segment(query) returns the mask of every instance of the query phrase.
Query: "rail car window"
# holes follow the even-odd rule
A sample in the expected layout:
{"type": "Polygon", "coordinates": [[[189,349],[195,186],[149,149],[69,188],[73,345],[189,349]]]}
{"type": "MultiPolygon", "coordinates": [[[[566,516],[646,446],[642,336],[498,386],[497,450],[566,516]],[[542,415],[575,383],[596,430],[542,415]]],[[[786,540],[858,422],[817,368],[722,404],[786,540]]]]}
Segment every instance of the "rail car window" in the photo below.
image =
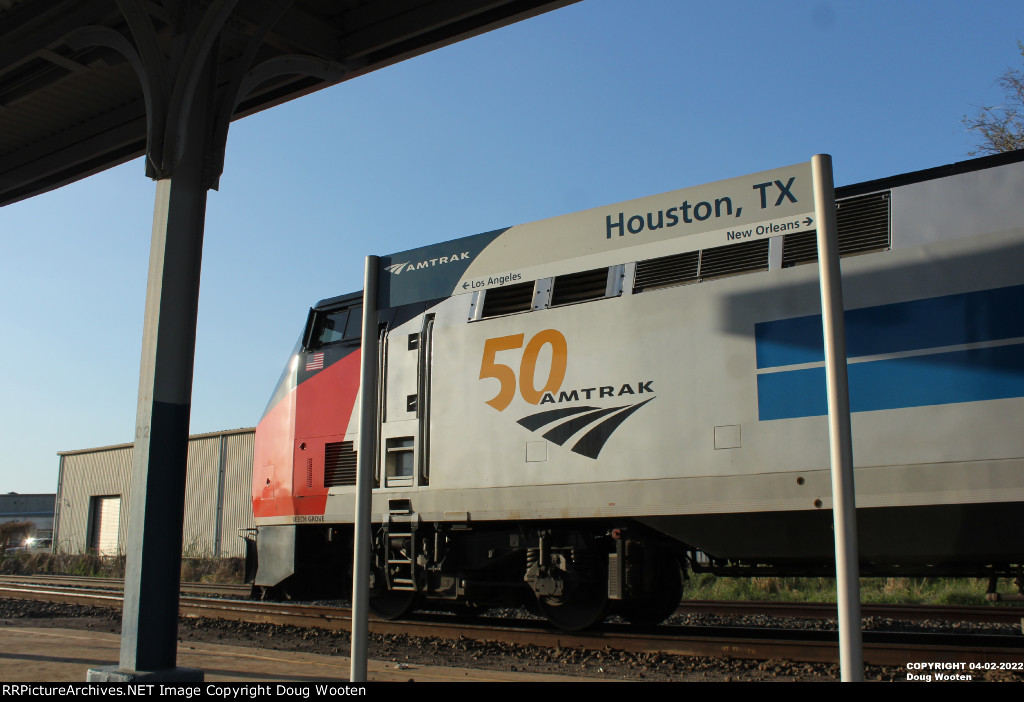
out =
{"type": "MultiPolygon", "coordinates": [[[[890,221],[890,192],[882,192],[840,200],[836,203],[837,233],[840,257],[888,250],[891,246],[890,221]]],[[[783,236],[782,264],[784,268],[818,261],[816,230],[783,236]]]]}
{"type": "Polygon", "coordinates": [[[601,268],[586,271],[554,277],[550,303],[551,307],[604,298],[607,294],[609,268],[601,268]]]}
{"type": "Polygon", "coordinates": [[[534,282],[530,282],[493,288],[486,291],[481,314],[481,318],[492,317],[527,311],[532,308],[534,292],[534,282]]]}

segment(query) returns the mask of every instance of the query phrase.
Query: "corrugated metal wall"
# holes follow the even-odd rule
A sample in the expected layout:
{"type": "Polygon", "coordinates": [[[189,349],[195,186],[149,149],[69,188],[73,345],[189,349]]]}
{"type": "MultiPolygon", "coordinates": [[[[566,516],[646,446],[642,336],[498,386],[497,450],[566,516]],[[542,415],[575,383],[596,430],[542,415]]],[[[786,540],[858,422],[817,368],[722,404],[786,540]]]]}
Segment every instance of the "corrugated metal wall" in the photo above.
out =
{"type": "Polygon", "coordinates": [[[200,439],[190,439],[188,450],[187,473],[182,548],[183,555],[190,557],[207,557],[217,555],[215,548],[215,540],[217,512],[217,500],[219,492],[220,459],[221,441],[220,437],[209,437],[200,439]]]}
{"type": "Polygon", "coordinates": [[[224,472],[220,543],[220,550],[243,556],[245,552],[245,543],[239,536],[239,530],[255,527],[252,509],[252,473],[254,450],[254,431],[225,436],[225,472],[224,472]]]}
{"type": "MultiPolygon", "coordinates": [[[[254,429],[190,436],[188,454],[183,543],[183,556],[244,556],[244,542],[237,536],[238,530],[254,527],[251,505],[251,475],[253,456],[254,429]]],[[[98,449],[60,453],[61,469],[58,490],[54,545],[59,553],[83,553],[87,551],[91,518],[90,510],[96,496],[122,496],[118,540],[123,553],[128,521],[131,467],[133,451],[132,444],[98,449]]]]}
{"type": "Polygon", "coordinates": [[[72,553],[83,553],[87,551],[92,521],[91,509],[94,497],[122,495],[121,520],[118,531],[118,544],[124,544],[127,525],[128,502],[127,498],[133,446],[129,445],[86,452],[61,455],[61,479],[58,487],[55,531],[53,542],[57,552],[72,553]]]}

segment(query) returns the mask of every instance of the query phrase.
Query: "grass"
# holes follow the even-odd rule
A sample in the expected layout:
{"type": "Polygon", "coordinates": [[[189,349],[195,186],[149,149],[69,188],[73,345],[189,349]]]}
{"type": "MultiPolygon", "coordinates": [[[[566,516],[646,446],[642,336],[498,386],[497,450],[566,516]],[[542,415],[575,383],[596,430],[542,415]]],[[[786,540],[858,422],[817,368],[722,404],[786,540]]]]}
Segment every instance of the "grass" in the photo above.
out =
{"type": "Polygon", "coordinates": [[[202,558],[183,558],[181,569],[181,581],[186,582],[197,582],[227,584],[238,584],[243,582],[245,559],[236,557],[226,558],[218,558],[204,557],[202,558]]]}
{"type": "MultiPolygon", "coordinates": [[[[702,573],[692,575],[685,588],[684,598],[691,599],[755,601],[832,602],[836,600],[835,580],[830,578],[796,577],[767,577],[733,578],[702,573]]],[[[985,605],[988,580],[973,578],[923,578],[889,577],[885,578],[861,578],[861,601],[867,603],[957,605],[985,605]]],[[[17,552],[0,555],[0,574],[57,574],[81,576],[120,578],[124,576],[125,556],[101,557],[94,554],[75,555],[63,554],[32,554],[17,552]]],[[[186,557],[182,559],[181,578],[182,582],[242,583],[244,575],[244,558],[186,557]]],[[[1018,592],[1014,583],[1010,578],[999,579],[999,593],[1010,594],[1018,592]]]]}
{"type": "MultiPolygon", "coordinates": [[[[33,554],[16,552],[0,555],[0,574],[14,575],[41,574],[67,575],[83,577],[98,577],[123,578],[125,570],[125,556],[102,557],[95,554],[33,554]]],[[[244,575],[244,558],[184,557],[182,561],[181,578],[183,582],[233,583],[241,583],[244,575]]]]}
{"type": "MultiPolygon", "coordinates": [[[[833,578],[793,577],[763,577],[741,578],[720,577],[703,573],[693,575],[686,585],[684,598],[691,599],[803,602],[836,602],[836,586],[833,578]]],[[[860,578],[861,602],[868,603],[954,605],[987,605],[986,595],[988,584],[987,579],[926,577],[922,578],[894,577],[860,578]]],[[[1012,579],[999,579],[998,592],[1012,595],[1018,591],[1012,579]]]]}
{"type": "Polygon", "coordinates": [[[121,578],[124,574],[125,560],[123,556],[115,557],[102,557],[95,554],[73,555],[68,554],[34,553],[14,552],[0,556],[0,573],[17,575],[32,574],[51,574],[87,577],[102,577],[121,578]]]}

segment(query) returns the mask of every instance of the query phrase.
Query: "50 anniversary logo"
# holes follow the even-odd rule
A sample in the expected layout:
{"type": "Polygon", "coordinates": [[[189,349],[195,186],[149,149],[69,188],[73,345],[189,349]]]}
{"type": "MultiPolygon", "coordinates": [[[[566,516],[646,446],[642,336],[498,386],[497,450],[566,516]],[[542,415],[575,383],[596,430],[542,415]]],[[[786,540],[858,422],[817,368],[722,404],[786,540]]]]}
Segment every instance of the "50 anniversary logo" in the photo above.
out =
{"type": "Polygon", "coordinates": [[[633,384],[607,385],[567,390],[562,389],[568,365],[568,346],[564,335],[556,329],[546,329],[537,333],[526,343],[525,333],[492,338],[484,341],[479,379],[495,378],[499,381],[499,392],[485,403],[503,412],[514,399],[517,387],[523,400],[532,405],[575,403],[584,400],[610,398],[651,393],[651,397],[640,401],[608,407],[571,404],[531,414],[518,420],[518,424],[535,433],[549,427],[542,437],[561,446],[585,429],[585,433],[574,443],[571,451],[595,460],[610,436],[626,419],[653,399],[652,379],[633,384]],[[543,346],[551,346],[551,362],[545,382],[538,389],[536,374],[538,362],[543,346]],[[518,378],[514,368],[497,360],[498,353],[524,349],[520,358],[518,378]]]}

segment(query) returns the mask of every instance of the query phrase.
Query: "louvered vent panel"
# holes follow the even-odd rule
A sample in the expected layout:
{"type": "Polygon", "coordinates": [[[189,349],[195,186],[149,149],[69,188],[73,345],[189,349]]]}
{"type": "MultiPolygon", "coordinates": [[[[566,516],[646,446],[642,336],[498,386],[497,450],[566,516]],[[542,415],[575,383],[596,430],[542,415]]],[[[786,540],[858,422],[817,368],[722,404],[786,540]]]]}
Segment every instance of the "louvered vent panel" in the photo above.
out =
{"type": "Polygon", "coordinates": [[[356,486],[357,454],[353,447],[353,442],[348,441],[337,443],[325,444],[325,464],[324,487],[347,486],[356,486]]]}
{"type": "MultiPolygon", "coordinates": [[[[891,247],[890,228],[890,192],[882,192],[837,201],[837,225],[840,257],[886,250],[891,247]]],[[[784,235],[782,264],[786,267],[817,261],[816,231],[784,235]]]]}
{"type": "Polygon", "coordinates": [[[840,255],[848,255],[889,249],[890,245],[890,194],[886,192],[842,200],[837,203],[837,224],[840,255]]]}
{"type": "Polygon", "coordinates": [[[694,282],[698,281],[698,272],[700,256],[699,250],[681,254],[643,261],[637,263],[634,287],[634,292],[694,282]]]}
{"type": "Polygon", "coordinates": [[[817,261],[817,254],[816,231],[811,231],[784,235],[783,241],[782,267],[788,267],[817,261]]]}
{"type": "Polygon", "coordinates": [[[491,317],[531,310],[533,300],[534,282],[519,284],[490,289],[486,291],[481,317],[491,317]]]}
{"type": "Polygon", "coordinates": [[[555,278],[552,294],[551,306],[557,306],[601,298],[605,297],[608,283],[608,268],[601,268],[568,275],[559,276],[555,278]]]}
{"type": "Polygon", "coordinates": [[[768,269],[769,245],[769,239],[747,242],[702,250],[699,274],[702,280],[716,278],[768,269]]]}

